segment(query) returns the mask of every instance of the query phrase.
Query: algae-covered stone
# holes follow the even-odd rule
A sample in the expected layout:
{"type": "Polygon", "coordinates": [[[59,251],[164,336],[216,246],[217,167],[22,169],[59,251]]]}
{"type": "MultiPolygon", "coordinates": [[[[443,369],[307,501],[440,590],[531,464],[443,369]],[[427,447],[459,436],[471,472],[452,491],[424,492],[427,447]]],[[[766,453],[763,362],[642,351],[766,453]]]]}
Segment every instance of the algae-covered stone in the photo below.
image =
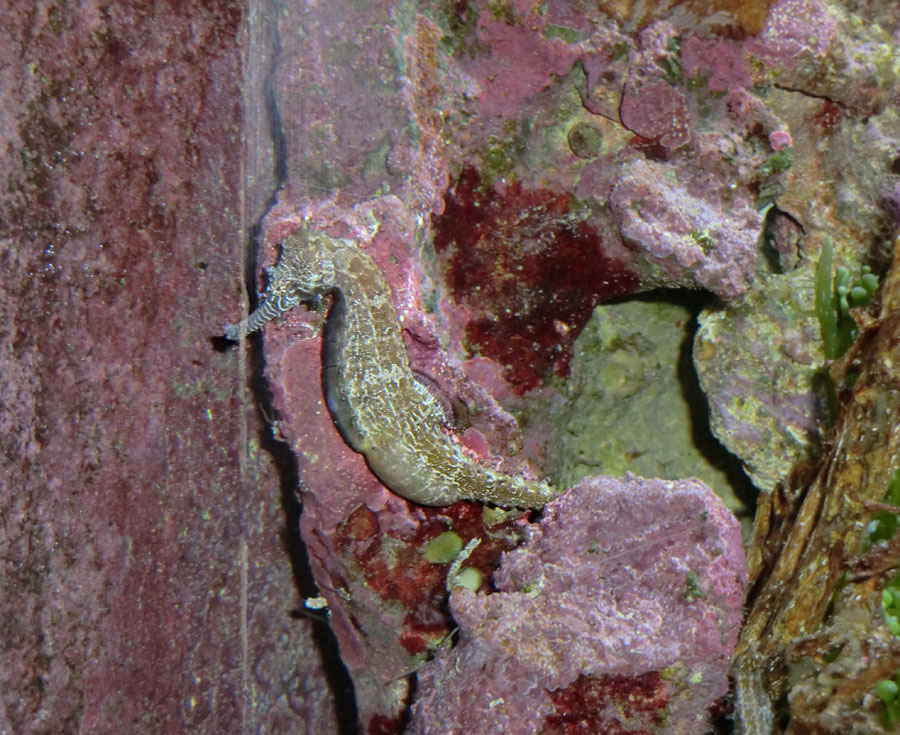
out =
{"type": "Polygon", "coordinates": [[[701,384],[710,402],[710,425],[715,436],[732,452],[741,458],[754,484],[762,490],[770,490],[817,441],[821,407],[814,388],[815,375],[825,360],[814,303],[814,272],[807,266],[788,274],[761,276],[745,298],[722,307],[704,310],[699,319],[700,327],[695,339],[694,361],[701,384]]]}

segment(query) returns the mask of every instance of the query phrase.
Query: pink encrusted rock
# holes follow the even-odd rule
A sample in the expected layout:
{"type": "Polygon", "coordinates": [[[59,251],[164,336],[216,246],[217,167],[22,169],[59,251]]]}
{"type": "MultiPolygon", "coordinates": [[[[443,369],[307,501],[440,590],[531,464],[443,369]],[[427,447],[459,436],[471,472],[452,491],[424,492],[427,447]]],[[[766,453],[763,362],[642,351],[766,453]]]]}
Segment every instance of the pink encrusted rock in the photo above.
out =
{"type": "Polygon", "coordinates": [[[675,63],[675,57],[670,48],[671,43],[677,39],[678,29],[666,22],[657,22],[643,31],[638,40],[639,51],[631,68],[623,90],[620,111],[620,118],[624,126],[641,137],[659,142],[665,148],[674,150],[688,144],[691,139],[691,119],[684,95],[665,76],[664,69],[675,63]]]}
{"type": "Polygon", "coordinates": [[[825,3],[815,0],[781,0],[773,6],[760,34],[760,40],[774,52],[782,54],[785,59],[795,59],[805,54],[817,57],[824,57],[840,32],[840,25],[825,3]]]}
{"type": "Polygon", "coordinates": [[[673,284],[703,286],[725,301],[742,295],[753,277],[757,243],[763,220],[747,193],[731,188],[732,181],[715,171],[699,169],[688,163],[678,168],[644,159],[634,161],[623,170],[610,198],[611,208],[620,221],[620,231],[627,244],[642,250],[660,266],[663,276],[673,284]]]}
{"type": "MultiPolygon", "coordinates": [[[[494,580],[497,593],[475,593],[458,587],[451,595],[451,610],[461,631],[459,645],[424,666],[419,673],[419,698],[414,706],[413,733],[535,735],[560,718],[573,716],[565,708],[567,688],[592,685],[595,697],[612,703],[641,694],[645,725],[657,723],[649,733],[701,732],[710,706],[727,691],[729,660],[737,639],[746,573],[738,522],[707,486],[697,480],[665,481],[628,475],[624,478],[601,477],[588,479],[548,505],[541,523],[531,527],[526,545],[506,554],[494,580]]],[[[628,725],[624,709],[616,720],[609,707],[596,710],[591,732],[628,725]]]]}
{"type": "Polygon", "coordinates": [[[854,111],[862,117],[868,117],[882,109],[896,98],[897,76],[891,64],[881,64],[881,58],[893,58],[896,40],[891,37],[891,30],[897,21],[890,16],[896,12],[894,6],[875,3],[865,8],[841,2],[813,0],[780,0],[774,4],[758,37],[745,46],[771,73],[778,86],[828,99],[854,111]]]}
{"type": "Polygon", "coordinates": [[[679,91],[663,81],[654,81],[644,85],[628,82],[624,89],[620,113],[623,125],[636,134],[648,139],[657,140],[666,148],[678,148],[690,142],[690,120],[684,97],[679,91]]]}
{"type": "Polygon", "coordinates": [[[729,39],[717,38],[704,38],[694,35],[688,35],[681,47],[681,65],[684,75],[688,78],[703,76],[708,77],[708,84],[710,91],[727,91],[734,88],[746,88],[751,86],[752,80],[748,65],[744,56],[745,52],[740,44],[729,39]]]}
{"type": "Polygon", "coordinates": [[[479,37],[491,51],[491,55],[483,63],[482,91],[479,97],[481,110],[484,114],[509,117],[516,113],[525,99],[551,84],[554,76],[567,73],[580,53],[580,47],[565,44],[557,39],[546,40],[529,28],[493,20],[484,20],[478,25],[479,37]]]}

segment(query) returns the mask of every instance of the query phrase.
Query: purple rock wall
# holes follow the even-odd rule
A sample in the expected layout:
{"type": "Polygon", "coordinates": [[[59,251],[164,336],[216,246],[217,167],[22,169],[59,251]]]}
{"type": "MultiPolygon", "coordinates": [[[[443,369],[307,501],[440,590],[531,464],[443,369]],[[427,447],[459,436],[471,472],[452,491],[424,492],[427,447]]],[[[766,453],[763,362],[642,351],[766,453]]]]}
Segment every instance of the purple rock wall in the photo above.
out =
{"type": "Polygon", "coordinates": [[[278,535],[284,524],[275,471],[266,456],[242,456],[241,428],[255,436],[255,417],[244,398],[237,354],[214,350],[210,338],[238,307],[239,254],[243,241],[242,102],[241,37],[245,32],[242,1],[196,5],[93,2],[5,3],[0,11],[0,176],[0,251],[5,275],[0,284],[0,555],[3,581],[0,587],[0,733],[150,733],[333,732],[335,720],[306,620],[291,620],[290,608],[297,603],[292,571],[278,535]]]}

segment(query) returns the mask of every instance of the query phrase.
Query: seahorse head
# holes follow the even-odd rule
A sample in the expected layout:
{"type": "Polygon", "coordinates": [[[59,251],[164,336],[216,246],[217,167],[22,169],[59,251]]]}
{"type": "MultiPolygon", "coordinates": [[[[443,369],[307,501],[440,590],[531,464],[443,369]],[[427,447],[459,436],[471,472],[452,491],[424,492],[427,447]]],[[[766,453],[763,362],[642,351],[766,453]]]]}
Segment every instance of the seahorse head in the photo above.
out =
{"type": "Polygon", "coordinates": [[[313,299],[332,290],[336,284],[336,275],[334,257],[336,246],[346,246],[345,241],[329,237],[320,233],[310,233],[305,226],[286,237],[282,244],[282,253],[278,263],[269,270],[269,289],[267,293],[267,300],[273,298],[287,298],[294,299],[293,304],[313,299]]]}

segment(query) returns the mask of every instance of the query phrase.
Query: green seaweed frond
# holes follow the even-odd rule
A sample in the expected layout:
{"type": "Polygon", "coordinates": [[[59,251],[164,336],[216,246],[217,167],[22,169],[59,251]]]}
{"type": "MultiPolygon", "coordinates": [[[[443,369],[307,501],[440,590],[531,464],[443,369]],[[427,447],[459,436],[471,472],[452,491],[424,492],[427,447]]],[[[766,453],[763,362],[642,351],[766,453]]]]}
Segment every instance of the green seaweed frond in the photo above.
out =
{"type": "Polygon", "coordinates": [[[689,602],[693,602],[698,599],[706,598],[706,594],[700,585],[698,575],[693,571],[688,571],[686,578],[686,585],[682,596],[685,601],[689,602]]]}
{"type": "Polygon", "coordinates": [[[764,175],[769,176],[787,171],[793,165],[793,153],[791,148],[787,147],[770,155],[761,165],[760,168],[764,175]]]}
{"type": "MultiPolygon", "coordinates": [[[[866,535],[863,541],[863,552],[867,551],[876,543],[880,541],[887,541],[893,538],[900,527],[900,515],[887,511],[879,511],[874,516],[872,520],[868,525],[866,535]]],[[[900,507],[900,468],[892,474],[883,500],[884,503],[895,506],[900,507]]]]}
{"type": "Polygon", "coordinates": [[[691,238],[700,246],[704,254],[708,254],[715,248],[715,238],[706,230],[693,229],[690,234],[691,238]]]}
{"type": "Polygon", "coordinates": [[[900,636],[900,578],[894,577],[882,591],[882,607],[885,623],[893,635],[900,636]]]}
{"type": "Polygon", "coordinates": [[[825,240],[816,272],[815,307],[823,338],[826,359],[835,359],[848,350],[858,334],[858,326],[850,313],[851,309],[867,305],[878,288],[878,279],[867,266],[862,266],[853,282],[848,268],[838,267],[832,272],[833,246],[830,240],[825,240]]]}
{"type": "Polygon", "coordinates": [[[884,703],[883,722],[887,728],[893,729],[900,720],[900,701],[898,701],[898,692],[900,692],[900,686],[898,686],[898,679],[900,679],[900,671],[891,679],[887,679],[878,681],[875,686],[875,694],[884,703]]]}
{"type": "Polygon", "coordinates": [[[677,37],[671,37],[667,43],[667,50],[671,54],[665,56],[658,62],[662,70],[664,79],[669,85],[674,86],[678,85],[682,78],[681,57],[681,40],[677,37]]]}
{"type": "Polygon", "coordinates": [[[815,305],[817,315],[820,325],[826,358],[832,359],[840,354],[838,347],[838,311],[836,307],[832,290],[832,261],[833,247],[830,240],[826,240],[823,246],[817,268],[816,278],[815,305]]]}

